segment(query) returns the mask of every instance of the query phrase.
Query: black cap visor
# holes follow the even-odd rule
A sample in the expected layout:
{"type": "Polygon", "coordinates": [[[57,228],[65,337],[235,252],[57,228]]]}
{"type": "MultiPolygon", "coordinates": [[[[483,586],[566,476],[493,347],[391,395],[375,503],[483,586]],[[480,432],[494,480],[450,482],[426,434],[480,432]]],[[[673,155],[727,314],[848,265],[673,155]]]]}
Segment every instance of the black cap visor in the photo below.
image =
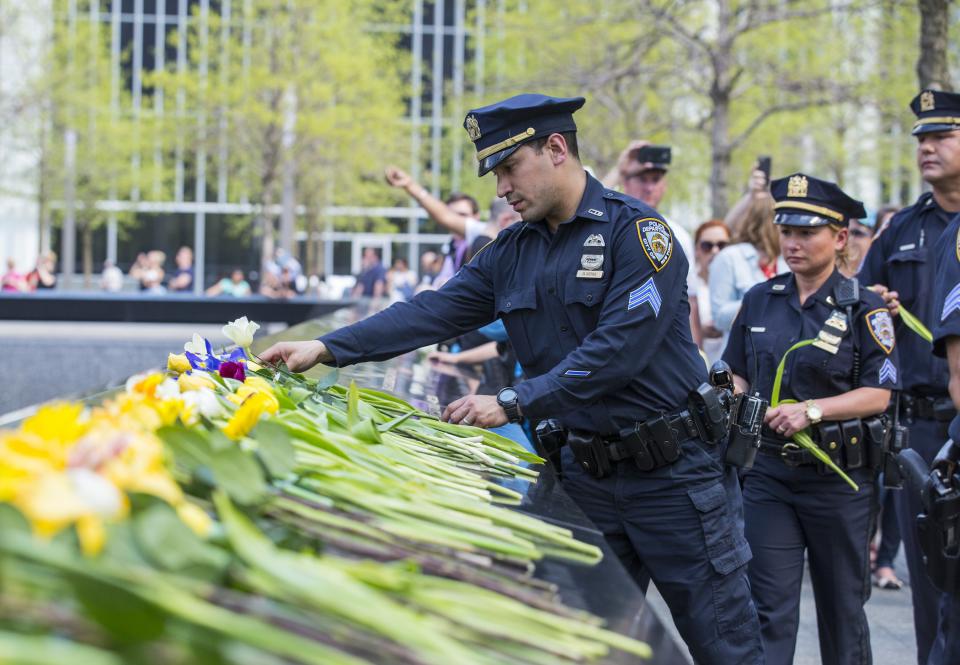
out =
{"type": "Polygon", "coordinates": [[[939,132],[947,132],[956,130],[960,130],[960,122],[956,123],[928,123],[918,124],[912,131],[912,135],[916,136],[921,134],[939,132]]]}
{"type": "Polygon", "coordinates": [[[490,155],[479,162],[478,169],[478,177],[482,177],[489,172],[515,152],[517,149],[526,143],[525,142],[509,147],[490,155]]]}
{"type": "Polygon", "coordinates": [[[782,212],[776,214],[774,218],[774,224],[784,226],[800,227],[811,228],[824,226],[832,224],[840,226],[846,226],[846,224],[833,219],[808,213],[792,212],[782,212]]]}

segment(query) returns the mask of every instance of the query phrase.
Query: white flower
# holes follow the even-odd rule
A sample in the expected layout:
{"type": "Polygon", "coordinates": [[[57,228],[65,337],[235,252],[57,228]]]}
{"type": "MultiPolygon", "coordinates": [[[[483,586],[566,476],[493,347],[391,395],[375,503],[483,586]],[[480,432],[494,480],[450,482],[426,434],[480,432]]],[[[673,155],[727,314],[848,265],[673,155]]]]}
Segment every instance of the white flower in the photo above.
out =
{"type": "Polygon", "coordinates": [[[149,376],[152,372],[145,372],[136,374],[128,378],[125,384],[125,391],[128,393],[135,393],[135,386],[149,376]]]}
{"type": "Polygon", "coordinates": [[[155,396],[159,399],[168,399],[180,397],[180,388],[178,382],[171,378],[166,378],[155,388],[155,396]]]}
{"type": "Polygon", "coordinates": [[[182,394],[181,398],[187,406],[195,409],[200,414],[209,419],[224,415],[224,410],[214,391],[206,388],[188,391],[182,394]]]}
{"type": "Polygon", "coordinates": [[[207,355],[206,342],[204,338],[198,333],[194,333],[191,341],[184,344],[184,350],[198,356],[202,357],[207,355]]]}
{"type": "Polygon", "coordinates": [[[223,334],[241,348],[248,348],[252,343],[254,333],[261,327],[256,322],[248,321],[247,317],[244,316],[234,321],[229,323],[222,328],[223,334]]]}
{"type": "Polygon", "coordinates": [[[102,476],[88,469],[82,468],[73,468],[66,472],[74,490],[86,509],[104,518],[110,518],[118,515],[123,507],[122,495],[115,485],[102,476]]]}

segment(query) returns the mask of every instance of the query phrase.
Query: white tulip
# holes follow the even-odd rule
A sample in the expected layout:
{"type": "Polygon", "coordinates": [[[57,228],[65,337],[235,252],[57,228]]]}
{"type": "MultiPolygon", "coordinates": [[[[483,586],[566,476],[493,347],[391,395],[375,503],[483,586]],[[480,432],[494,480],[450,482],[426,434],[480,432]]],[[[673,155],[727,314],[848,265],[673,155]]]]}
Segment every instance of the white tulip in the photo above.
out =
{"type": "Polygon", "coordinates": [[[184,344],[184,350],[198,356],[203,357],[207,355],[206,342],[204,338],[199,333],[194,333],[191,341],[184,344]]]}
{"type": "Polygon", "coordinates": [[[197,390],[193,390],[183,393],[181,397],[186,405],[195,408],[198,413],[209,419],[224,415],[224,410],[214,391],[206,388],[202,388],[197,390]]]}
{"type": "Polygon", "coordinates": [[[123,498],[117,487],[104,477],[88,469],[82,468],[75,468],[67,471],[66,473],[75,492],[85,508],[104,518],[111,518],[119,515],[123,507],[123,498]]]}
{"type": "Polygon", "coordinates": [[[178,382],[171,378],[166,378],[155,388],[155,396],[160,399],[168,399],[180,397],[180,390],[178,382]]]}
{"type": "Polygon", "coordinates": [[[223,334],[241,348],[247,349],[252,343],[254,334],[260,327],[256,322],[248,321],[247,317],[244,316],[234,321],[229,323],[222,328],[223,334]]]}

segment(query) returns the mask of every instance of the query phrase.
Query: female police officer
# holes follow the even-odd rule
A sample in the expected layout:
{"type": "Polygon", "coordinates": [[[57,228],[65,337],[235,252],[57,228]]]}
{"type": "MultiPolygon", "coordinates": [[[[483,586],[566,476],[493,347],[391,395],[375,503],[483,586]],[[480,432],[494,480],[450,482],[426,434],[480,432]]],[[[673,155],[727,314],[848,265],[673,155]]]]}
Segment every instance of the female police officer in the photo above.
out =
{"type": "MultiPolygon", "coordinates": [[[[767,410],[760,454],[744,482],[746,536],[755,556],[748,568],[768,665],[791,664],[796,642],[804,551],[808,553],[817,611],[822,663],[829,665],[863,664],[871,661],[869,634],[863,606],[870,592],[868,547],[874,510],[874,466],[880,459],[870,460],[867,430],[879,422],[862,420],[886,410],[892,389],[898,388],[898,366],[891,317],[881,297],[862,289],[838,273],[835,257],[845,249],[849,219],[865,217],[862,203],[849,197],[834,184],[798,174],[772,182],[783,256],[791,270],[756,286],[746,294],[723,357],[733,370],[738,389],[770,397],[777,365],[787,349],[800,340],[816,339],[816,343],[795,349],[786,360],[780,397],[789,403],[767,410]],[[808,427],[823,450],[860,486],[858,492],[789,439],[808,427]]],[[[873,434],[879,445],[882,427],[873,434]]]]}

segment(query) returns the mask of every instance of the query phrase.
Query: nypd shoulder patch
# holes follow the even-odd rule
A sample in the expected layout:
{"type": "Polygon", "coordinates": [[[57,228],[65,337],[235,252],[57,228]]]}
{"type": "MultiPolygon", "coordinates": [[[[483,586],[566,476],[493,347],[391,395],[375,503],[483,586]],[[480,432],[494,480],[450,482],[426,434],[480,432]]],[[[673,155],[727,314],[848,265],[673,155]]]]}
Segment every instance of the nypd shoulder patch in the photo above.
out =
{"type": "Polygon", "coordinates": [[[887,354],[891,353],[895,345],[895,338],[894,325],[889,311],[885,308],[879,308],[867,313],[865,317],[871,335],[877,343],[887,354]]]}
{"type": "Polygon", "coordinates": [[[882,384],[887,383],[896,384],[898,379],[898,373],[896,368],[889,358],[885,358],[884,361],[879,370],[878,377],[878,382],[882,384]]]}
{"type": "Polygon", "coordinates": [[[628,298],[627,311],[630,311],[644,304],[649,304],[653,310],[655,317],[658,316],[662,303],[662,299],[652,276],[644,284],[630,292],[628,298]]]}
{"type": "Polygon", "coordinates": [[[673,248],[673,238],[670,229],[661,221],[655,218],[642,218],[635,222],[638,236],[644,252],[657,272],[663,269],[667,264],[672,256],[673,248]]]}

